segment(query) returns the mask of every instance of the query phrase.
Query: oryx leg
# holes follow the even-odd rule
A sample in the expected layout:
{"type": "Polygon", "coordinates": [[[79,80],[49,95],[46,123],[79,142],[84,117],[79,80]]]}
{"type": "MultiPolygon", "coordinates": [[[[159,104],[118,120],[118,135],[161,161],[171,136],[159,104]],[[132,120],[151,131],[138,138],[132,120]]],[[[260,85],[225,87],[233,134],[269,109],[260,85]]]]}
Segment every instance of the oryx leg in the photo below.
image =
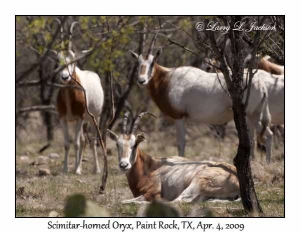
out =
{"type": "MultiPolygon", "coordinates": [[[[265,145],[266,149],[266,159],[267,163],[270,163],[271,156],[272,152],[272,148],[273,134],[269,126],[265,126],[265,129],[263,135],[261,135],[264,127],[262,125],[260,120],[254,119],[249,118],[251,122],[254,126],[257,133],[252,137],[254,137],[257,135],[259,135],[259,139],[261,143],[265,145]]],[[[251,125],[250,123],[249,125],[251,125]]]]}
{"type": "MultiPolygon", "coordinates": [[[[91,145],[91,150],[93,151],[94,161],[94,167],[93,172],[96,174],[102,173],[101,172],[98,159],[97,150],[97,144],[98,138],[97,129],[95,127],[94,123],[91,124],[92,130],[91,128],[92,133],[92,137],[90,147],[91,145]]],[[[99,122],[98,118],[97,121],[98,122],[99,122]]]]}
{"type": "Polygon", "coordinates": [[[80,168],[79,171],[78,169],[79,162],[81,155],[82,149],[80,147],[80,141],[82,133],[83,120],[82,119],[78,119],[76,124],[75,127],[75,137],[74,141],[75,157],[75,167],[74,167],[76,175],[77,174],[81,174],[80,168]]]}
{"type": "Polygon", "coordinates": [[[193,180],[187,188],[174,200],[171,202],[184,202],[189,203],[195,201],[195,200],[202,201],[206,200],[206,198],[205,197],[201,195],[201,185],[199,185],[199,182],[195,179],[193,179],[193,180]]]}
{"type": "Polygon", "coordinates": [[[284,134],[285,136],[284,131],[284,125],[279,125],[278,128],[279,132],[280,132],[282,137],[284,138],[284,134]]]}
{"type": "Polygon", "coordinates": [[[209,199],[205,202],[210,202],[217,203],[215,202],[221,203],[219,202],[223,203],[236,202],[241,202],[241,198],[239,197],[235,197],[237,198],[222,199],[209,199]]]}
{"type": "Polygon", "coordinates": [[[177,140],[179,155],[180,156],[184,157],[186,140],[185,137],[186,132],[185,128],[184,121],[183,119],[178,119],[180,120],[175,120],[176,130],[177,140]]]}
{"type": "Polygon", "coordinates": [[[279,135],[278,129],[276,125],[274,125],[271,127],[271,131],[273,132],[273,141],[275,149],[278,149],[279,139],[278,141],[279,135]]]}
{"type": "Polygon", "coordinates": [[[284,125],[279,125],[278,127],[278,131],[279,131],[281,135],[280,135],[282,139],[282,142],[285,143],[285,130],[284,125]]]}
{"type": "Polygon", "coordinates": [[[280,142],[282,141],[284,144],[284,125],[277,125],[272,127],[273,137],[274,142],[276,150],[278,147],[280,142]]]}
{"type": "Polygon", "coordinates": [[[125,204],[134,203],[142,204],[144,203],[148,203],[150,202],[146,201],[145,197],[142,195],[141,196],[131,199],[121,201],[121,203],[125,204]]]}
{"type": "Polygon", "coordinates": [[[68,129],[68,125],[66,120],[61,118],[60,123],[63,129],[64,141],[64,145],[65,155],[64,160],[63,173],[68,173],[68,159],[70,146],[70,142],[68,129]]]}
{"type": "Polygon", "coordinates": [[[269,164],[271,160],[272,148],[273,134],[269,127],[267,127],[264,135],[262,138],[264,143],[265,143],[266,149],[266,162],[269,164]]]}
{"type": "Polygon", "coordinates": [[[246,120],[247,120],[247,124],[249,131],[250,137],[252,141],[251,149],[250,158],[254,160],[256,152],[256,147],[257,149],[256,143],[257,145],[256,134],[256,129],[254,125],[253,124],[253,123],[250,118],[247,117],[246,120]]]}
{"type": "Polygon", "coordinates": [[[80,138],[80,150],[79,154],[80,156],[75,169],[75,174],[81,175],[79,174],[81,174],[82,162],[83,154],[85,150],[86,146],[86,141],[85,136],[83,131],[81,131],[80,138]]]}
{"type": "Polygon", "coordinates": [[[227,178],[228,174],[221,179],[217,178],[220,174],[217,172],[213,173],[209,170],[204,170],[197,174],[193,179],[190,184],[173,202],[203,202],[211,199],[228,200],[235,200],[239,193],[239,188],[227,178]]]}

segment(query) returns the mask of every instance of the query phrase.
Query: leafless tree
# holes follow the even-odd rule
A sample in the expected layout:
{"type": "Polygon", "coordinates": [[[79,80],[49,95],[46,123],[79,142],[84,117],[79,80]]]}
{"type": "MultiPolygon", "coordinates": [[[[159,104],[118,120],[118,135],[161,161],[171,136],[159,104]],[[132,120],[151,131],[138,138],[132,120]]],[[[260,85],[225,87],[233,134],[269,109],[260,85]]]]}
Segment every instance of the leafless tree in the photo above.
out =
{"type": "MultiPolygon", "coordinates": [[[[244,208],[247,212],[262,212],[262,209],[258,201],[255,190],[251,172],[250,164],[251,140],[246,122],[246,110],[250,94],[250,88],[247,89],[247,93],[245,93],[246,88],[250,83],[254,74],[251,67],[253,66],[254,59],[262,44],[265,40],[268,33],[267,32],[263,33],[259,30],[252,33],[246,33],[245,31],[233,30],[236,22],[240,21],[242,22],[246,20],[246,17],[238,16],[222,16],[211,18],[220,25],[231,27],[227,34],[222,34],[209,31],[204,32],[204,36],[209,39],[206,42],[215,58],[220,62],[220,69],[223,73],[226,81],[228,91],[233,103],[233,107],[234,120],[238,134],[239,142],[237,153],[234,159],[234,163],[237,168],[237,174],[239,179],[242,201],[244,208]],[[249,76],[249,80],[245,87],[243,83],[244,63],[244,52],[248,45],[243,38],[251,38],[251,49],[252,59],[250,63],[249,76]],[[248,96],[244,102],[244,95],[248,96]]],[[[251,17],[251,22],[256,21],[258,26],[263,25],[267,17],[251,17]]],[[[199,34],[197,43],[200,48],[201,42],[203,37],[203,33],[199,32],[197,33],[199,34]]],[[[209,24],[209,20],[205,20],[205,25],[209,24]]]]}

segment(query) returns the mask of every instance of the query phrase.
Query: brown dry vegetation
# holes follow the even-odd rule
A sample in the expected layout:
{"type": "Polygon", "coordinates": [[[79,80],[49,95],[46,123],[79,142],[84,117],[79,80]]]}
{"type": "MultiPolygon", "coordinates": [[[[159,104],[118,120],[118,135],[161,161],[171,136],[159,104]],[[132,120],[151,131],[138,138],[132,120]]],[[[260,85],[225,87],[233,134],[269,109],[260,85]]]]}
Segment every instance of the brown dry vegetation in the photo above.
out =
{"type": "MultiPolygon", "coordinates": [[[[83,167],[81,176],[75,175],[71,173],[66,176],[62,175],[63,155],[63,142],[62,133],[58,126],[55,132],[55,139],[50,148],[45,151],[42,156],[36,152],[46,143],[43,135],[44,129],[38,116],[27,124],[27,131],[18,132],[18,139],[16,145],[16,216],[20,217],[31,216],[48,216],[51,211],[55,209],[62,217],[63,213],[64,202],[67,196],[77,193],[83,194],[90,200],[107,209],[111,216],[121,217],[126,216],[136,216],[141,206],[134,204],[120,204],[122,200],[133,197],[127,183],[126,177],[118,170],[116,150],[114,143],[108,139],[108,150],[109,176],[105,195],[98,195],[101,180],[101,176],[92,174],[93,161],[92,153],[88,147],[85,153],[83,167]],[[39,168],[48,168],[52,173],[48,176],[38,176],[39,168]],[[61,156],[57,159],[49,159],[49,153],[56,153],[61,156]],[[29,158],[24,157],[27,152],[29,158]]],[[[268,166],[265,161],[265,154],[258,151],[256,159],[252,163],[252,171],[259,200],[264,212],[261,216],[272,217],[284,217],[284,155],[283,142],[278,149],[273,149],[272,163],[268,166]]],[[[233,123],[227,125],[227,135],[224,140],[217,139],[207,126],[189,122],[188,126],[186,154],[188,158],[197,161],[204,160],[223,161],[231,163],[236,151],[238,142],[233,123]]],[[[147,153],[155,157],[168,157],[177,155],[175,128],[173,125],[164,127],[162,131],[156,130],[146,133],[147,142],[142,144],[141,148],[147,153]]],[[[192,204],[183,203],[179,205],[183,216],[189,216],[194,217],[203,215],[203,209],[208,209],[217,217],[247,217],[243,210],[241,201],[224,203],[212,202],[192,204]]],[[[69,171],[74,170],[74,153],[72,147],[69,162],[69,171]]],[[[119,133],[119,127],[113,130],[119,133]]],[[[102,151],[98,148],[101,157],[102,151]]]]}

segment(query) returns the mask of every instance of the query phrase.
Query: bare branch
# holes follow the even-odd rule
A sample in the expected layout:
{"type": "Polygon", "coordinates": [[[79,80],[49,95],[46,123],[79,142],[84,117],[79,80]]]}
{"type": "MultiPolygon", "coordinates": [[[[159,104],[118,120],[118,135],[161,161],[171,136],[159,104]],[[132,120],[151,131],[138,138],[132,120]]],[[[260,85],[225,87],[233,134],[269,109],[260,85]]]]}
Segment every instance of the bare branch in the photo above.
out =
{"type": "Polygon", "coordinates": [[[135,30],[135,33],[143,34],[147,34],[151,33],[152,34],[156,33],[171,32],[175,32],[181,29],[173,28],[169,28],[171,29],[160,29],[146,30],[147,29],[139,30],[135,30]]]}
{"type": "Polygon", "coordinates": [[[200,55],[196,53],[190,49],[178,43],[166,36],[162,34],[160,34],[158,35],[162,35],[167,38],[171,46],[171,44],[172,44],[176,45],[189,52],[195,55],[195,56],[199,56],[200,55]]]}
{"type": "Polygon", "coordinates": [[[19,110],[16,114],[18,115],[29,112],[36,111],[55,111],[56,113],[56,109],[54,105],[39,105],[35,106],[26,107],[19,109],[19,110]]]}
{"type": "Polygon", "coordinates": [[[230,89],[232,85],[232,81],[230,77],[230,73],[226,64],[226,62],[224,56],[224,51],[219,50],[218,46],[217,45],[216,41],[212,33],[208,33],[209,38],[211,45],[213,49],[213,50],[217,56],[219,61],[220,61],[221,66],[220,68],[222,71],[224,75],[228,89],[228,90],[230,89]]]}
{"type": "Polygon", "coordinates": [[[214,67],[215,71],[215,72],[217,75],[218,80],[221,87],[226,94],[231,98],[231,96],[229,92],[227,92],[229,91],[225,89],[227,88],[223,87],[223,86],[220,79],[219,74],[215,68],[214,67]]]}
{"type": "Polygon", "coordinates": [[[109,104],[110,110],[110,118],[107,122],[106,120],[105,128],[103,132],[103,134],[104,142],[102,138],[99,139],[102,141],[101,147],[102,145],[104,152],[104,166],[102,178],[102,183],[100,187],[99,193],[103,193],[105,190],[108,174],[108,164],[107,157],[106,138],[106,134],[107,130],[106,130],[111,122],[113,121],[115,116],[114,105],[113,86],[113,75],[111,69],[109,73],[110,100],[110,106],[109,104]]]}
{"type": "MultiPolygon", "coordinates": [[[[95,127],[97,132],[97,138],[103,150],[104,160],[104,170],[102,180],[104,176],[105,177],[105,181],[106,183],[107,175],[107,155],[106,146],[104,142],[100,131],[99,126],[94,115],[90,112],[88,107],[87,104],[87,99],[86,92],[84,88],[81,84],[80,82],[79,82],[72,76],[70,71],[68,70],[70,76],[75,83],[80,87],[84,94],[85,102],[85,107],[86,111],[93,121],[95,127]]],[[[100,193],[104,192],[105,186],[103,188],[103,183],[100,188],[100,193]]]]}
{"type": "Polygon", "coordinates": [[[75,89],[82,90],[81,88],[76,85],[65,85],[57,83],[49,82],[42,82],[39,80],[34,80],[32,81],[22,82],[17,84],[16,87],[17,88],[26,87],[42,85],[48,86],[56,88],[60,88],[75,89]]]}
{"type": "MultiPolygon", "coordinates": [[[[58,27],[55,32],[53,37],[50,43],[48,44],[46,52],[41,56],[37,62],[32,65],[20,75],[16,79],[16,84],[25,78],[38,67],[40,63],[41,63],[46,59],[50,52],[54,44],[55,40],[57,37],[60,31],[60,27],[58,27]]],[[[65,15],[62,20],[62,25],[66,19],[65,15]]]]}
{"type": "MultiPolygon", "coordinates": [[[[78,55],[75,59],[69,62],[66,62],[65,64],[58,67],[53,71],[51,75],[49,75],[47,79],[43,80],[46,81],[53,78],[62,70],[69,65],[75,63],[84,58],[86,58],[92,55],[92,54],[97,48],[105,39],[106,38],[102,38],[102,39],[97,42],[96,42],[95,46],[91,49],[89,49],[86,53],[78,55]]],[[[18,78],[16,81],[16,86],[19,86],[19,82],[24,78],[30,74],[36,67],[34,69],[29,72],[25,77],[24,75],[24,71],[22,75],[21,74],[22,78],[18,78]]],[[[37,66],[42,62],[40,58],[38,63],[35,63],[37,66]]],[[[20,85],[20,86],[24,85],[24,83],[20,85]]],[[[45,56],[44,54],[43,56],[45,56]]]]}
{"type": "MultiPolygon", "coordinates": [[[[251,85],[254,74],[258,71],[252,72],[252,71],[254,64],[254,63],[256,59],[256,55],[258,48],[260,44],[259,42],[260,38],[261,32],[262,31],[258,30],[255,35],[254,42],[253,46],[254,45],[251,55],[251,59],[248,72],[249,74],[249,79],[247,85],[248,86],[247,91],[246,99],[244,104],[246,110],[249,102],[249,101],[251,90],[251,85]]],[[[265,19],[265,17],[263,17],[260,23],[260,25],[262,25],[265,19]]]]}

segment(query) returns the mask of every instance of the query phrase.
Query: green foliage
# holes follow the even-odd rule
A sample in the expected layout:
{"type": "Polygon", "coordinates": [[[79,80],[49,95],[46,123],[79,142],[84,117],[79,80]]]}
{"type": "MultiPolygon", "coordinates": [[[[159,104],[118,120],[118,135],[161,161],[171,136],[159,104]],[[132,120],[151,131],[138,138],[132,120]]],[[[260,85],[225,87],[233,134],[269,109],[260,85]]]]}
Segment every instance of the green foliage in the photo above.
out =
{"type": "Polygon", "coordinates": [[[21,16],[16,16],[16,23],[19,24],[21,22],[22,18],[21,16]]]}
{"type": "Polygon", "coordinates": [[[193,25],[190,19],[185,18],[181,20],[180,19],[178,26],[183,29],[187,31],[191,29],[193,26],[193,25]]]}
{"type": "Polygon", "coordinates": [[[32,33],[37,33],[44,29],[45,28],[45,24],[46,22],[45,18],[41,18],[37,19],[34,19],[29,25],[29,29],[31,29],[32,33]]]}

